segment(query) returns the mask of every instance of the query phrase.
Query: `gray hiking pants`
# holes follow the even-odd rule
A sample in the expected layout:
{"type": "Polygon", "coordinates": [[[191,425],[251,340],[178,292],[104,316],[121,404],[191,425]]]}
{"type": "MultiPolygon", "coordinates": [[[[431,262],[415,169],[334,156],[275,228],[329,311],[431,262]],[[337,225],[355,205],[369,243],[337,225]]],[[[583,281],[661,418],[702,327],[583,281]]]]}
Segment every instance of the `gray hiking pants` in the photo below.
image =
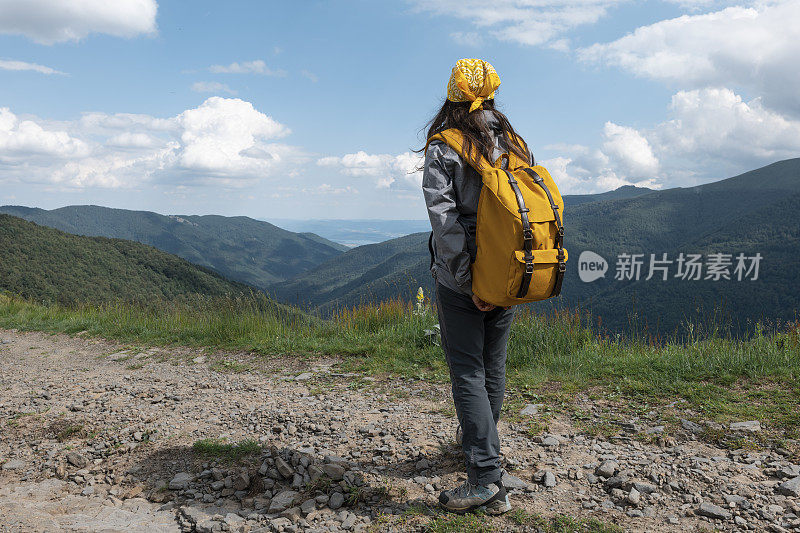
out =
{"type": "Polygon", "coordinates": [[[488,312],[478,310],[469,296],[455,291],[437,283],[437,304],[443,349],[449,366],[455,409],[462,428],[462,444],[469,483],[479,485],[487,485],[501,479],[500,446],[497,428],[505,390],[506,347],[514,314],[513,308],[509,310],[498,308],[488,312]]]}

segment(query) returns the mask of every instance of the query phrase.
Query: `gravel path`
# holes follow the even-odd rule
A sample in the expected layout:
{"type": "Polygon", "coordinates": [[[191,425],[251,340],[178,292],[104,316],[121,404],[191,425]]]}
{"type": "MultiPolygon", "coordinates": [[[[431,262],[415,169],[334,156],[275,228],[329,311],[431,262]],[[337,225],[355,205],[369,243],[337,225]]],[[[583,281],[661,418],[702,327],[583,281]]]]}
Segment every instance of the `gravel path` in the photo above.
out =
{"type": "MultiPolygon", "coordinates": [[[[134,349],[95,339],[0,330],[0,531],[401,531],[423,531],[434,516],[437,492],[461,479],[459,451],[453,444],[454,420],[447,386],[397,379],[371,378],[339,372],[336,360],[256,357],[248,354],[217,353],[181,348],[134,349]],[[205,455],[192,448],[200,439],[223,439],[231,444],[251,439],[262,446],[253,453],[233,458],[205,455]]],[[[681,430],[669,437],[658,424],[630,423],[613,439],[587,435],[564,418],[548,420],[549,432],[531,436],[522,420],[537,418],[544,407],[530,406],[500,425],[514,507],[549,517],[560,514],[617,524],[627,531],[683,531],[707,530],[800,531],[800,467],[788,449],[726,451],[694,440],[701,428],[686,420],[681,430]]],[[[520,513],[485,520],[497,531],[537,531],[520,513]]],[[[761,429],[753,420],[732,428],[746,439],[761,429]]]]}

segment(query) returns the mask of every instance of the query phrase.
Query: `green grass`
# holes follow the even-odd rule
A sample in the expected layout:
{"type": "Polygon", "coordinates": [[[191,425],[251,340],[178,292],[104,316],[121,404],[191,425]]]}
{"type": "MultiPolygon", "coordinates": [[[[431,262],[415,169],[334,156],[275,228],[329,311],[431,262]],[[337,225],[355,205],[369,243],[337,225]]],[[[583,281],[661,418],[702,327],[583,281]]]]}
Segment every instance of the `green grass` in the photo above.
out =
{"type": "Polygon", "coordinates": [[[549,519],[543,517],[535,513],[528,513],[524,509],[518,508],[509,512],[508,517],[514,524],[524,526],[534,527],[538,531],[542,533],[621,533],[624,529],[614,524],[609,524],[593,518],[587,519],[576,518],[565,515],[558,515],[549,519]]]}
{"type": "MultiPolygon", "coordinates": [[[[800,401],[800,328],[796,325],[768,334],[759,329],[748,340],[713,336],[655,344],[640,339],[600,337],[587,326],[588,319],[576,313],[562,312],[544,316],[521,311],[512,327],[508,358],[509,388],[528,401],[548,404],[548,409],[566,406],[575,392],[584,391],[631,407],[642,406],[652,409],[681,398],[704,418],[720,421],[759,419],[768,427],[798,438],[800,416],[796,407],[800,401]]],[[[79,332],[143,346],[176,345],[251,352],[254,365],[260,357],[332,355],[342,358],[344,368],[376,375],[391,374],[443,382],[449,378],[441,348],[426,343],[423,331],[437,322],[435,311],[427,304],[421,314],[404,302],[394,301],[342,311],[324,321],[271,304],[265,299],[200,299],[191,303],[155,303],[145,306],[114,304],[72,307],[36,304],[0,293],[0,327],[74,334],[79,332]]],[[[247,371],[253,365],[223,360],[212,367],[227,372],[247,371]]]]}
{"type": "Polygon", "coordinates": [[[84,433],[84,428],[83,424],[68,424],[58,431],[56,437],[59,442],[63,442],[70,439],[72,437],[84,433]]]}
{"type": "Polygon", "coordinates": [[[245,456],[259,454],[263,448],[254,440],[244,440],[238,443],[229,443],[223,440],[217,439],[203,439],[195,442],[192,447],[195,452],[204,456],[227,460],[237,460],[245,456]]]}

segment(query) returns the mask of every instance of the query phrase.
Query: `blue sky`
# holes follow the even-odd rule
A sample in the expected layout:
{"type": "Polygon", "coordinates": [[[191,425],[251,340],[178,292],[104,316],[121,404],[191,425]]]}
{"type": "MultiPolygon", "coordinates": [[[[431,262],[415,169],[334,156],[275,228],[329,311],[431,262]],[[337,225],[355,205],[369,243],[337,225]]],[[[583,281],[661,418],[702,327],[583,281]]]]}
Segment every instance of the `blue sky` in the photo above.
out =
{"type": "Polygon", "coordinates": [[[421,146],[420,129],[440,105],[451,66],[461,57],[483,57],[494,64],[502,80],[498,103],[557,180],[563,193],[601,192],[626,184],[660,187],[687,186],[727,177],[777,160],[800,155],[800,75],[794,65],[800,45],[798,0],[757,2],[581,0],[499,0],[490,4],[469,0],[238,2],[127,0],[73,0],[67,9],[58,0],[0,1],[0,204],[20,204],[47,208],[88,203],[169,213],[213,213],[270,218],[425,218],[413,148],[421,146]]]}

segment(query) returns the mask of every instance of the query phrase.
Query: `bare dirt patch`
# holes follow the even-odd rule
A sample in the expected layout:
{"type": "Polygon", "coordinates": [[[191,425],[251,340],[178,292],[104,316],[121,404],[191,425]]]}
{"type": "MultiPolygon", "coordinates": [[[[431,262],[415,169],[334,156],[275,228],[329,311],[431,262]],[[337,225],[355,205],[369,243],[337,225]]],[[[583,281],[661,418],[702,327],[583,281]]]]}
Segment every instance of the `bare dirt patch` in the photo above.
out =
{"type": "MultiPolygon", "coordinates": [[[[0,330],[0,457],[0,531],[239,531],[424,530],[447,522],[436,514],[436,496],[461,480],[461,455],[453,440],[455,425],[448,385],[344,373],[334,358],[263,356],[181,348],[137,348],[89,338],[0,330]]],[[[700,441],[706,428],[678,422],[678,432],[650,420],[618,422],[625,414],[615,411],[612,423],[583,396],[574,402],[586,424],[559,411],[522,415],[520,398],[508,398],[511,411],[500,426],[514,507],[523,511],[497,518],[477,517],[481,525],[496,531],[539,530],[540,520],[565,515],[578,524],[593,520],[629,531],[764,530],[800,530],[800,510],[792,482],[800,473],[786,449],[763,447],[722,448],[700,441]]],[[[738,431],[742,442],[758,441],[756,428],[738,431]]]]}

